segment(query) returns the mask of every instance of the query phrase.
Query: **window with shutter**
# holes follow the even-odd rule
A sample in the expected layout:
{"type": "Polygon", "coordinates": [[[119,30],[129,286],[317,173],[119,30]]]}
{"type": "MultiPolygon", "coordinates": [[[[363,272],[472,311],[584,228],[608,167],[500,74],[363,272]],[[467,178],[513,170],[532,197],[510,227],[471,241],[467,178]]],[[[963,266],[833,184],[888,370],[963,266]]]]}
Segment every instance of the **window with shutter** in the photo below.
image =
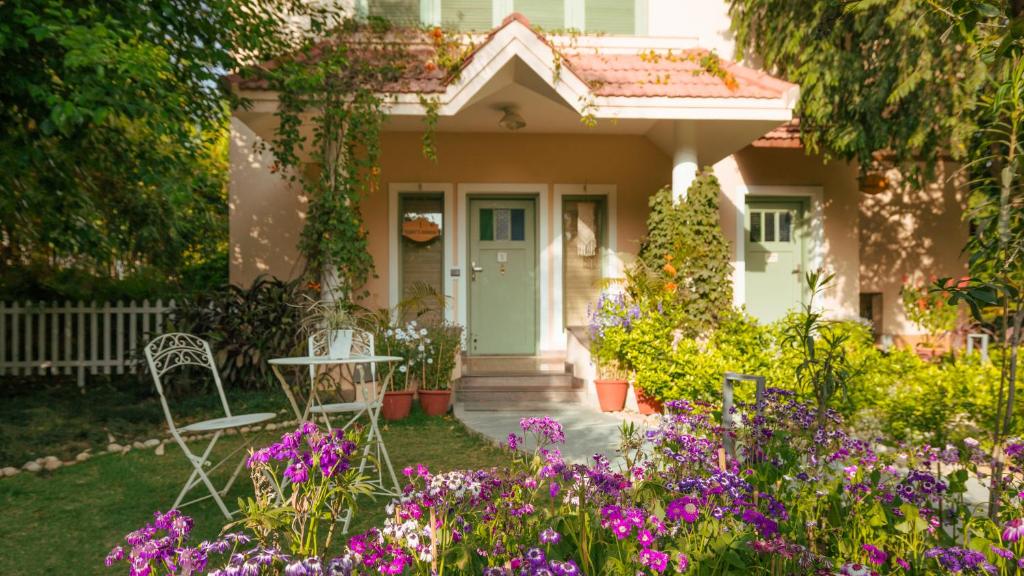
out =
{"type": "Polygon", "coordinates": [[[632,35],[636,33],[636,2],[632,0],[585,0],[585,30],[589,33],[601,33],[627,35],[632,35]]]}
{"type": "Polygon", "coordinates": [[[486,31],[492,29],[493,13],[492,0],[441,0],[441,22],[443,26],[455,28],[462,31],[486,31]]]}
{"type": "Polygon", "coordinates": [[[368,0],[368,12],[370,16],[384,18],[396,25],[401,26],[418,26],[420,17],[420,0],[368,0]]]}
{"type": "Polygon", "coordinates": [[[565,0],[514,0],[514,10],[526,16],[533,25],[549,30],[565,28],[565,0]]]}

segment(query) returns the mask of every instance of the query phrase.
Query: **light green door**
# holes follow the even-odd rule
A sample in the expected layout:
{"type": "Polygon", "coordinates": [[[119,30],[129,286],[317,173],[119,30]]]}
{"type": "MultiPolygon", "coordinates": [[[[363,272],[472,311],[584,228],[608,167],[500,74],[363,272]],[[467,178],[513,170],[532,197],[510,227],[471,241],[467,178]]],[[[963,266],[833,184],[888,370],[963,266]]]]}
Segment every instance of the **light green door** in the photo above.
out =
{"type": "Polygon", "coordinates": [[[803,203],[798,201],[760,201],[752,200],[747,202],[745,234],[745,291],[747,311],[763,322],[770,322],[781,318],[790,310],[800,306],[803,294],[803,272],[806,268],[805,244],[806,240],[803,203]]]}
{"type": "Polygon", "coordinates": [[[537,294],[538,286],[535,211],[535,201],[531,199],[470,199],[470,291],[469,350],[472,355],[533,355],[536,351],[537,333],[537,294]]]}

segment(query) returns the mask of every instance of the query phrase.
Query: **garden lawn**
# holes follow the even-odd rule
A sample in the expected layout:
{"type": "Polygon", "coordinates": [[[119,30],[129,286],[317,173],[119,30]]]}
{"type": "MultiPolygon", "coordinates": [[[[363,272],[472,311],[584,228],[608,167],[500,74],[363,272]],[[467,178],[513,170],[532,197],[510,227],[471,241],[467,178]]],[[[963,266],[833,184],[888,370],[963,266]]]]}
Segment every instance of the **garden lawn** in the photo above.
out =
{"type": "MultiPolygon", "coordinates": [[[[0,481],[0,572],[7,576],[49,574],[74,574],[79,575],[124,573],[125,565],[110,570],[102,564],[106,554],[127,533],[151,519],[154,510],[167,510],[191,469],[177,446],[169,443],[164,456],[156,456],[152,450],[132,451],[125,455],[104,455],[74,466],[38,476],[24,473],[0,481]]],[[[468,431],[452,417],[432,418],[415,412],[409,419],[385,427],[384,438],[401,481],[401,467],[423,462],[435,471],[496,466],[506,462],[506,458],[498,448],[468,431]]],[[[226,522],[210,499],[183,509],[197,521],[193,536],[195,542],[214,537],[226,522]]],[[[365,501],[358,512],[351,532],[358,532],[382,521],[385,498],[365,501]]],[[[238,497],[253,493],[248,478],[243,474],[226,502],[231,508],[238,497]]],[[[257,435],[257,445],[266,444],[278,438],[279,432],[257,435]]],[[[224,442],[224,454],[239,441],[235,435],[224,442]]]]}

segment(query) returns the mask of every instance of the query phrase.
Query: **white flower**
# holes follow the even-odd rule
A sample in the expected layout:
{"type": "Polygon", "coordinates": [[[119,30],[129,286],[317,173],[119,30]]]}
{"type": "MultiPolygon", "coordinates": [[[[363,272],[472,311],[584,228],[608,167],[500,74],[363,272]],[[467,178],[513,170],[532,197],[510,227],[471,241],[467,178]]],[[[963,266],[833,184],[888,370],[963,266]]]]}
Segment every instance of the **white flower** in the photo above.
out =
{"type": "Polygon", "coordinates": [[[428,358],[427,361],[428,364],[432,364],[433,363],[433,359],[432,358],[428,358]]]}
{"type": "Polygon", "coordinates": [[[403,365],[399,367],[399,371],[403,373],[404,373],[407,371],[407,367],[404,365],[403,365]]]}
{"type": "Polygon", "coordinates": [[[422,344],[417,347],[418,351],[423,352],[425,351],[425,347],[422,344]]]}
{"type": "Polygon", "coordinates": [[[419,332],[421,336],[426,336],[428,332],[426,328],[421,328],[419,332]]]}

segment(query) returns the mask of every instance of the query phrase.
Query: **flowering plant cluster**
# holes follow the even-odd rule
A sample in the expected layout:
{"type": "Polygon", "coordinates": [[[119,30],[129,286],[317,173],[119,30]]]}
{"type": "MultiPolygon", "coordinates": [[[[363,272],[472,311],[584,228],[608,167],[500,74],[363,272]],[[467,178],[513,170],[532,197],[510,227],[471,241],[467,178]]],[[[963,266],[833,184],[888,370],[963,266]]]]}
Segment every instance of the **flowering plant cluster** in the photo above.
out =
{"type": "Polygon", "coordinates": [[[624,372],[630,369],[629,360],[627,356],[630,335],[636,323],[645,316],[639,305],[627,294],[621,291],[611,291],[607,290],[602,292],[597,302],[589,311],[589,333],[591,340],[590,351],[603,378],[622,377],[624,372]]]}
{"type": "Polygon", "coordinates": [[[407,390],[417,387],[430,390],[447,389],[450,384],[456,358],[460,352],[463,332],[462,325],[440,321],[434,321],[421,325],[414,319],[402,326],[386,326],[380,329],[376,337],[378,348],[383,354],[401,357],[405,360],[397,366],[391,385],[393,390],[407,390]]]}
{"type": "MultiPolygon", "coordinates": [[[[888,448],[846,433],[840,416],[828,410],[823,427],[816,408],[798,402],[791,392],[770,389],[761,403],[736,405],[735,428],[723,429],[714,406],[673,400],[659,426],[645,431],[623,425],[622,464],[615,466],[598,454],[587,465],[567,462],[558,450],[566,431],[549,417],[523,418],[520,433],[508,435],[509,465],[499,469],[435,472],[421,465],[403,470],[409,484],[387,507],[383,524],[340,543],[307,546],[319,504],[316,490],[325,489],[337,498],[358,492],[358,486],[344,480],[354,443],[335,434],[324,434],[308,424],[251,456],[253,468],[286,464],[285,475],[294,485],[287,522],[274,522],[273,514],[251,515],[243,524],[252,535],[234,534],[190,548],[185,542],[192,523],[173,511],[125,538],[131,549],[116,547],[107,563],[129,562],[130,574],[198,574],[211,565],[216,575],[423,575],[466,574],[547,576],[667,574],[722,575],[742,572],[777,575],[847,575],[1017,574],[1024,566],[1024,442],[1008,442],[1002,505],[996,518],[981,517],[967,492],[969,478],[987,478],[978,464],[988,460],[976,441],[968,439],[961,446],[888,448]],[[231,552],[225,561],[214,561],[210,555],[231,552]]],[[[270,493],[257,482],[257,499],[281,488],[272,469],[270,493]]],[[[329,505],[323,519],[336,522],[329,505]]]]}

